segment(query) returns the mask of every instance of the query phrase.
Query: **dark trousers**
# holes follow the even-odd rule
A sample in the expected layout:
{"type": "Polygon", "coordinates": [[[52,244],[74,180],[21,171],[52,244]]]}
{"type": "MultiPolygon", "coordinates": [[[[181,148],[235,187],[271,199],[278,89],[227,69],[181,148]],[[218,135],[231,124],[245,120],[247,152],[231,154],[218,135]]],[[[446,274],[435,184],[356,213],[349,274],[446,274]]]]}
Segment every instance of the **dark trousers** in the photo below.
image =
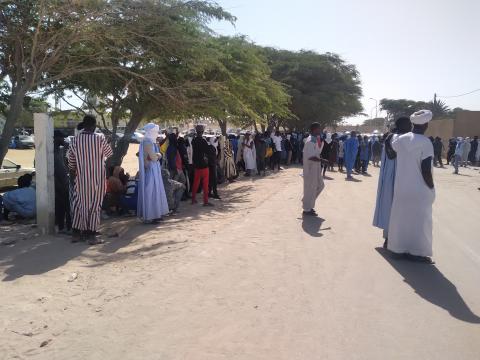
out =
{"type": "Polygon", "coordinates": [[[441,167],[443,167],[443,163],[441,153],[435,153],[434,156],[434,164],[436,167],[437,163],[440,164],[441,167]]]}
{"type": "Polygon", "coordinates": [[[217,180],[217,172],[216,165],[212,166],[209,166],[209,194],[218,195],[217,186],[218,181],[217,180]]]}
{"type": "Polygon", "coordinates": [[[275,151],[272,156],[271,169],[274,171],[276,166],[280,171],[281,156],[281,151],[275,151]]]}
{"type": "Polygon", "coordinates": [[[60,231],[64,229],[66,224],[67,230],[71,230],[72,226],[72,222],[70,210],[69,191],[55,191],[55,222],[58,227],[60,231]]]}

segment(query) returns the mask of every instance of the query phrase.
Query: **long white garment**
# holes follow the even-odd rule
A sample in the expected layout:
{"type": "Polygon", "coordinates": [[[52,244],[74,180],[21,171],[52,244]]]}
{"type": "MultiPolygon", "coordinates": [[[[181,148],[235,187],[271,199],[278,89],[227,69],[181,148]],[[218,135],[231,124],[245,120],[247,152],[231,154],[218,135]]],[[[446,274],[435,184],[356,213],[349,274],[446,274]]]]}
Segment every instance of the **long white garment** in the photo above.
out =
{"type": "Polygon", "coordinates": [[[324,183],[322,173],[321,162],[316,162],[308,159],[312,157],[320,157],[323,146],[323,142],[319,145],[314,137],[312,143],[312,138],[311,136],[306,139],[303,151],[303,174],[304,186],[303,207],[304,211],[309,211],[315,208],[316,200],[324,188],[324,183]]]}
{"type": "Polygon", "coordinates": [[[249,139],[247,143],[250,146],[252,146],[252,148],[246,147],[248,146],[243,146],[243,157],[245,164],[245,169],[248,170],[252,170],[256,169],[256,151],[253,139],[249,139]]]}
{"type": "Polygon", "coordinates": [[[421,164],[423,160],[434,155],[432,142],[423,135],[415,134],[410,132],[392,140],[392,148],[397,152],[397,164],[394,189],[394,196],[390,218],[388,237],[388,249],[397,253],[407,253],[419,256],[432,256],[432,207],[435,197],[435,190],[428,187],[423,178],[421,170],[421,164]]]}

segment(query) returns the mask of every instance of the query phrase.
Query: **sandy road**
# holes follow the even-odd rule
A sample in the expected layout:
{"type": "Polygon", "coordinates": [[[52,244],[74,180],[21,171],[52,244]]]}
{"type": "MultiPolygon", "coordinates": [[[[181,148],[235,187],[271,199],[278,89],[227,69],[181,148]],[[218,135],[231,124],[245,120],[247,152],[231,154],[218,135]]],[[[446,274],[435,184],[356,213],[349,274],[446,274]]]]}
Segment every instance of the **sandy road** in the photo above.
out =
{"type": "Polygon", "coordinates": [[[24,228],[22,238],[14,245],[0,249],[0,359],[254,359],[478,359],[480,351],[480,236],[478,225],[480,218],[480,173],[467,169],[464,176],[452,176],[450,169],[436,171],[437,197],[434,212],[434,266],[389,260],[378,247],[382,245],[381,232],[371,226],[377,179],[377,172],[357,183],[345,182],[340,174],[333,173],[317,206],[321,219],[300,217],[301,180],[299,169],[290,169],[264,179],[243,180],[222,190],[225,199],[212,210],[184,205],[181,217],[169,219],[157,228],[140,225],[132,218],[104,224],[104,234],[120,233],[118,238],[107,238],[107,245],[97,248],[69,244],[66,238],[38,239],[31,235],[32,229],[24,228]],[[72,272],[79,276],[69,283],[72,272]]]}

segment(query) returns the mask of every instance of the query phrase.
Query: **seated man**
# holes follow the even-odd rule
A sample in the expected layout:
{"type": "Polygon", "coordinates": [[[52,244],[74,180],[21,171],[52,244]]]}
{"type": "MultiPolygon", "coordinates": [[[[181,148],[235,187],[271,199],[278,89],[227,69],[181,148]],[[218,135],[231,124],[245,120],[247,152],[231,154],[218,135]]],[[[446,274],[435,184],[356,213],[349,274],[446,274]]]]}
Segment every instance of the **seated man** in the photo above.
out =
{"type": "Polygon", "coordinates": [[[162,178],[164,185],[165,190],[169,209],[172,214],[178,212],[178,208],[180,204],[183,194],[186,188],[183,184],[177,181],[170,179],[170,173],[166,168],[162,168],[162,178]]]}
{"type": "Polygon", "coordinates": [[[15,212],[19,216],[26,219],[33,219],[36,215],[36,194],[35,190],[32,186],[32,175],[26,174],[17,179],[17,183],[19,188],[8,192],[3,195],[3,200],[4,216],[5,220],[8,220],[8,216],[10,212],[15,212]]]}
{"type": "Polygon", "coordinates": [[[129,179],[127,182],[125,194],[121,196],[120,203],[122,209],[129,212],[137,212],[138,190],[138,173],[136,178],[129,179]]]}
{"type": "Polygon", "coordinates": [[[120,214],[122,209],[121,208],[120,199],[126,192],[127,187],[126,184],[128,180],[129,176],[124,174],[124,170],[121,166],[116,166],[111,168],[109,172],[109,176],[107,180],[107,190],[104,201],[104,207],[107,212],[107,214],[111,215],[116,212],[120,214]]]}

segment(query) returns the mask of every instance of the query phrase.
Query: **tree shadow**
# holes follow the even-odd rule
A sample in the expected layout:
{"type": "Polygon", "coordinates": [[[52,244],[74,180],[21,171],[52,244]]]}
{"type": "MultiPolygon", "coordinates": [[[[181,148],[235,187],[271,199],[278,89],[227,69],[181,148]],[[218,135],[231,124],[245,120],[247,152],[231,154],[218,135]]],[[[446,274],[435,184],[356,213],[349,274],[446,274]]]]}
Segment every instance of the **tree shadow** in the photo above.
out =
{"type": "Polygon", "coordinates": [[[389,251],[382,248],[376,248],[377,252],[403,277],[405,282],[420,296],[427,301],[448,311],[450,315],[458,319],[469,323],[480,324],[480,317],[473,313],[463,299],[455,287],[438,269],[435,265],[430,265],[399,259],[393,259],[389,251]]]}
{"type": "Polygon", "coordinates": [[[304,231],[308,234],[313,237],[321,237],[324,235],[320,232],[323,231],[332,229],[330,227],[322,229],[321,228],[322,225],[325,220],[325,219],[319,217],[306,215],[302,215],[302,227],[304,231]]]}
{"type": "Polygon", "coordinates": [[[0,246],[0,268],[5,268],[3,281],[13,281],[26,275],[38,275],[51,271],[64,265],[76,257],[82,257],[93,260],[92,267],[105,265],[110,262],[123,261],[133,257],[142,256],[156,256],[185,248],[188,244],[187,240],[174,242],[165,240],[169,233],[178,229],[179,223],[190,222],[194,227],[193,221],[213,220],[223,214],[237,209],[239,204],[252,202],[251,198],[245,195],[252,191],[253,185],[246,182],[234,188],[221,187],[223,200],[215,202],[215,207],[210,208],[199,205],[192,206],[187,202],[182,203],[180,216],[168,217],[158,225],[144,225],[135,217],[118,217],[103,221],[100,230],[105,244],[91,248],[84,243],[72,244],[69,237],[61,236],[39,237],[35,229],[30,226],[18,227],[0,228],[0,239],[3,235],[17,238],[13,244],[8,246],[4,245],[0,246]],[[127,247],[143,235],[153,231],[155,236],[154,243],[135,250],[118,252],[123,248],[127,247]],[[167,248],[162,251],[157,251],[163,247],[167,248]],[[87,253],[88,248],[92,250],[87,253]]]}

